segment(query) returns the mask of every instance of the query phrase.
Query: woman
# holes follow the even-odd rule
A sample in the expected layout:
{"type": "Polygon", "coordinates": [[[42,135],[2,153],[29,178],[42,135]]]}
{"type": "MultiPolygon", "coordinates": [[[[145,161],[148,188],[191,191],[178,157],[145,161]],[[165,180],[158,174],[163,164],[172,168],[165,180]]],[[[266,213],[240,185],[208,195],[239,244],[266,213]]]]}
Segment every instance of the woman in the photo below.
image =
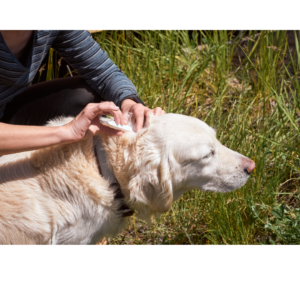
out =
{"type": "Polygon", "coordinates": [[[125,124],[126,120],[124,116],[131,111],[136,119],[136,131],[142,128],[151,114],[160,115],[165,113],[158,107],[153,110],[146,107],[139,98],[135,88],[130,80],[112,62],[87,31],[0,31],[0,155],[32,150],[60,144],[75,142],[100,131],[106,134],[115,135],[122,135],[121,131],[114,130],[101,125],[98,116],[106,114],[112,114],[117,124],[125,124]],[[50,47],[56,50],[81,76],[59,79],[30,86],[30,85],[50,47]],[[59,127],[41,127],[49,120],[62,115],[76,117],[70,123],[59,127]]]}

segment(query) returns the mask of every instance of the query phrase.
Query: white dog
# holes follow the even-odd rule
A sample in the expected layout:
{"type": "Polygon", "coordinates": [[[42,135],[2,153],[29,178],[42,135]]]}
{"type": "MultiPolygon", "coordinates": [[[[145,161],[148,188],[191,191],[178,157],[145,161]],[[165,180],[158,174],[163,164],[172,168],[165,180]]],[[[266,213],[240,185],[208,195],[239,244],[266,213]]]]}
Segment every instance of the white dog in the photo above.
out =
{"type": "MultiPolygon", "coordinates": [[[[153,214],[167,212],[175,200],[190,189],[200,189],[205,191],[228,192],[244,185],[255,166],[254,162],[248,158],[221,145],[216,138],[215,131],[205,123],[195,118],[176,114],[168,114],[157,117],[152,117],[150,125],[137,133],[127,132],[120,137],[112,136],[99,136],[71,144],[51,147],[45,149],[9,155],[0,158],[0,244],[86,244],[95,243],[105,236],[109,235],[114,236],[126,225],[128,211],[135,210],[139,216],[146,219],[153,214]],[[115,176],[124,195],[118,198],[111,184],[115,176]],[[101,176],[97,164],[97,158],[102,162],[102,171],[108,175],[101,176]],[[113,176],[103,164],[106,159],[113,176]]],[[[56,126],[69,122],[70,117],[51,122],[49,126],[56,126]]]]}

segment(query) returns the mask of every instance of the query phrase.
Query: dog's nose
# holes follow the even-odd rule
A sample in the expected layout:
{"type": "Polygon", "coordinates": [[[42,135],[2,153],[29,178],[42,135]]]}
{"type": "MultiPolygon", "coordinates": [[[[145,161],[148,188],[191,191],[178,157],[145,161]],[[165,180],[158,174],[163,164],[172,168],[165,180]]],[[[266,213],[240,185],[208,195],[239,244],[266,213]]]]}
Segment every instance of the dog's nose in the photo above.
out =
{"type": "Polygon", "coordinates": [[[255,166],[255,162],[250,159],[247,159],[247,162],[245,167],[244,168],[245,172],[247,172],[248,174],[252,174],[250,173],[254,170],[255,166]]]}

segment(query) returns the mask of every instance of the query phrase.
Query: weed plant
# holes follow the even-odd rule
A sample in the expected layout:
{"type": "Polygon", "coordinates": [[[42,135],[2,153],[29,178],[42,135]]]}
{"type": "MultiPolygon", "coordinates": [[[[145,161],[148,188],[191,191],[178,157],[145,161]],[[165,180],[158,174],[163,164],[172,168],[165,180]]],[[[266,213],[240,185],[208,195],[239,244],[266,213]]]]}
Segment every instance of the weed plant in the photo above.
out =
{"type": "Polygon", "coordinates": [[[95,39],[120,69],[129,77],[136,87],[141,98],[148,107],[161,106],[166,112],[184,114],[201,119],[217,130],[217,137],[222,144],[254,160],[256,167],[246,185],[239,189],[230,193],[221,194],[196,190],[186,193],[180,200],[173,204],[171,211],[150,224],[131,218],[129,228],[114,239],[108,238],[108,244],[300,244],[300,239],[299,138],[300,104],[299,100],[300,84],[300,63],[299,36],[295,33],[295,49],[289,48],[286,31],[276,31],[246,32],[247,35],[235,37],[231,31],[194,31],[192,35],[185,31],[104,31],[93,35],[95,39]]]}

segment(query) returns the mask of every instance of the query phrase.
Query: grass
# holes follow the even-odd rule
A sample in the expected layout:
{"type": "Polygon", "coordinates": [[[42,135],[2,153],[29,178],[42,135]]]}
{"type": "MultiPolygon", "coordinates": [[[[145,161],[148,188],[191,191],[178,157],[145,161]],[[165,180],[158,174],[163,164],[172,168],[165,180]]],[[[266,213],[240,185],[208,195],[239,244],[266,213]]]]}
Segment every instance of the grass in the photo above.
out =
{"type": "Polygon", "coordinates": [[[227,31],[194,31],[191,36],[187,31],[120,31],[108,32],[104,31],[93,36],[109,56],[132,81],[136,87],[141,99],[150,107],[160,106],[168,112],[185,114],[199,118],[217,130],[217,137],[226,146],[254,160],[256,164],[256,168],[245,186],[231,193],[219,194],[210,192],[190,191],[174,204],[171,211],[148,225],[132,217],[129,228],[114,239],[108,238],[108,244],[300,244],[300,237],[299,138],[300,104],[299,98],[300,86],[300,62],[299,37],[295,32],[296,48],[291,50],[287,42],[287,35],[285,31],[276,31],[246,32],[247,36],[234,37],[233,32],[227,31]]]}

